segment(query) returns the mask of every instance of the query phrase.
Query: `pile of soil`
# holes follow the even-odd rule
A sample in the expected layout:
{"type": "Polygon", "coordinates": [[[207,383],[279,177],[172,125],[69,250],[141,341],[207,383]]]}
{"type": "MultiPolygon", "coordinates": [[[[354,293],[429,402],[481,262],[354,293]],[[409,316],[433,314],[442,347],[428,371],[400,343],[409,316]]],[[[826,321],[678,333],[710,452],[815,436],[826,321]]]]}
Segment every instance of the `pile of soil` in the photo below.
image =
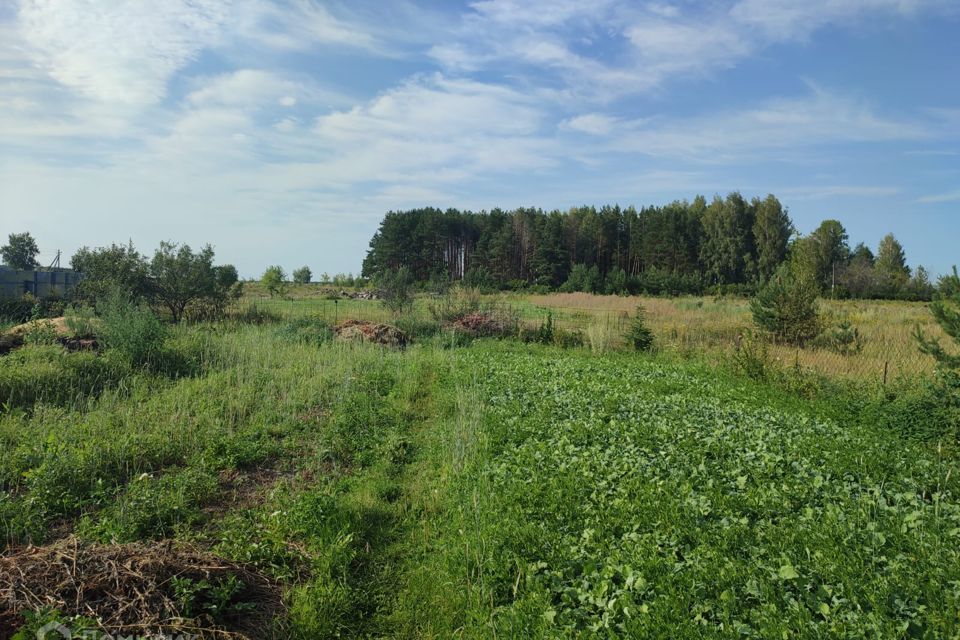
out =
{"type": "Polygon", "coordinates": [[[457,318],[450,322],[451,327],[463,333],[472,337],[489,337],[502,336],[507,332],[507,328],[502,321],[490,314],[479,312],[474,312],[457,318]]]}
{"type": "Polygon", "coordinates": [[[397,327],[387,324],[356,320],[350,320],[334,327],[334,332],[338,340],[349,341],[358,341],[390,346],[402,347],[407,345],[410,341],[408,336],[397,327]]]}
{"type": "Polygon", "coordinates": [[[45,319],[34,322],[30,322],[15,326],[0,336],[0,356],[20,347],[24,344],[25,336],[39,324],[43,326],[51,328],[56,335],[57,342],[72,351],[81,350],[95,350],[99,347],[97,341],[93,338],[78,338],[72,337],[71,332],[66,323],[66,318],[62,316],[50,319],[45,319]]]}
{"type": "Polygon", "coordinates": [[[280,587],[262,574],[243,566],[188,546],[176,545],[170,541],[128,544],[100,544],[79,542],[75,537],[68,537],[52,545],[39,547],[31,546],[0,556],[0,638],[10,637],[24,622],[21,613],[47,606],[55,608],[66,616],[82,616],[96,620],[105,632],[117,636],[146,636],[150,634],[192,634],[201,638],[268,638],[276,617],[283,609],[280,587]],[[232,576],[242,584],[230,601],[238,604],[235,612],[227,612],[215,623],[208,613],[187,617],[173,587],[173,578],[190,579],[194,585],[206,581],[212,585],[222,584],[232,576]]]}

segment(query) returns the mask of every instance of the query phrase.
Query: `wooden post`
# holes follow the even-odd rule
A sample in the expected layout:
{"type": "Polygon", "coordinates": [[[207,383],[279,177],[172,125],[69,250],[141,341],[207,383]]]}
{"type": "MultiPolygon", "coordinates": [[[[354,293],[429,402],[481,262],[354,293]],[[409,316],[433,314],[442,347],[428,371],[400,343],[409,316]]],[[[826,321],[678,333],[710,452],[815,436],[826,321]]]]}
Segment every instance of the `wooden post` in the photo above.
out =
{"type": "Polygon", "coordinates": [[[883,380],[883,385],[886,386],[888,381],[888,370],[889,362],[885,361],[884,365],[883,380]]]}

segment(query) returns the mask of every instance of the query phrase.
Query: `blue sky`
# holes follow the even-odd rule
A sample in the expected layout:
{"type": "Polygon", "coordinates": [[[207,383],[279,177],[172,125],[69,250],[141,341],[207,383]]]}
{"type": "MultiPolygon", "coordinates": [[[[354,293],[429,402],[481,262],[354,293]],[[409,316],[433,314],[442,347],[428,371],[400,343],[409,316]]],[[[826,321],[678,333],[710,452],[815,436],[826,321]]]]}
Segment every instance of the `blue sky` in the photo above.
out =
{"type": "Polygon", "coordinates": [[[841,219],[852,239],[874,246],[890,231],[904,243],[910,263],[941,273],[960,260],[960,8],[956,0],[704,0],[700,1],[546,0],[283,2],[252,0],[22,0],[0,4],[0,234],[30,229],[48,260],[54,252],[131,240],[150,253],[160,240],[214,244],[219,261],[235,263],[244,276],[258,276],[268,264],[309,265],[316,273],[358,271],[370,237],[386,210],[428,206],[480,209],[532,206],[563,209],[580,204],[644,205],[738,190],[748,196],[775,193],[788,207],[800,231],[807,234],[825,218],[841,219]]]}

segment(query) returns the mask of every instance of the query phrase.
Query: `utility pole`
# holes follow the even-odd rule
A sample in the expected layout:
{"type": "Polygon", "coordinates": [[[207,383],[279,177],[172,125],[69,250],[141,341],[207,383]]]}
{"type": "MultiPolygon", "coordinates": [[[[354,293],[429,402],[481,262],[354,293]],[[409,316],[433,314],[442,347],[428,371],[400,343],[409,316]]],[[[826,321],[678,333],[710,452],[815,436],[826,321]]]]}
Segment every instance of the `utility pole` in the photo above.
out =
{"type": "Polygon", "coordinates": [[[57,249],[56,255],[49,268],[53,269],[54,267],[59,269],[61,265],[60,261],[61,257],[61,251],[57,249]]]}

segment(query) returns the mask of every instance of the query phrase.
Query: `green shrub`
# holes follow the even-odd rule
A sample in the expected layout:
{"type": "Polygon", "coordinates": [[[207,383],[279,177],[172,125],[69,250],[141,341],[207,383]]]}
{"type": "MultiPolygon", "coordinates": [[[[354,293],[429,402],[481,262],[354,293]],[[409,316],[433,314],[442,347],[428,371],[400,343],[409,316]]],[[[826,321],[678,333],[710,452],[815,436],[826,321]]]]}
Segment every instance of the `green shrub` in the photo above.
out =
{"type": "Polygon", "coordinates": [[[382,304],[394,314],[399,314],[405,309],[412,306],[414,297],[414,277],[408,268],[404,266],[396,270],[386,270],[376,278],[376,287],[382,304]]]}
{"type": "Polygon", "coordinates": [[[776,342],[798,346],[802,346],[820,334],[822,327],[817,305],[818,289],[815,283],[794,273],[789,264],[784,264],[767,284],[761,288],[750,302],[750,306],[755,323],[759,329],[765,332],[776,342]]]}
{"type": "Polygon", "coordinates": [[[759,339],[750,332],[738,336],[736,346],[732,356],[732,366],[737,372],[753,380],[760,381],[768,381],[774,371],[774,364],[770,355],[767,343],[759,339]]]}
{"type": "Polygon", "coordinates": [[[637,351],[649,351],[653,349],[654,343],[654,337],[653,333],[646,324],[646,313],[644,308],[638,305],[634,316],[625,337],[628,343],[637,351]]]}
{"type": "Polygon", "coordinates": [[[164,342],[167,336],[167,329],[160,319],[150,310],[137,304],[118,290],[114,290],[99,306],[101,319],[100,342],[106,348],[114,351],[135,367],[149,366],[158,364],[164,342]]]}
{"type": "Polygon", "coordinates": [[[857,329],[848,321],[843,321],[830,328],[811,342],[811,346],[827,350],[845,356],[857,355],[861,352],[865,341],[857,329]]]}

